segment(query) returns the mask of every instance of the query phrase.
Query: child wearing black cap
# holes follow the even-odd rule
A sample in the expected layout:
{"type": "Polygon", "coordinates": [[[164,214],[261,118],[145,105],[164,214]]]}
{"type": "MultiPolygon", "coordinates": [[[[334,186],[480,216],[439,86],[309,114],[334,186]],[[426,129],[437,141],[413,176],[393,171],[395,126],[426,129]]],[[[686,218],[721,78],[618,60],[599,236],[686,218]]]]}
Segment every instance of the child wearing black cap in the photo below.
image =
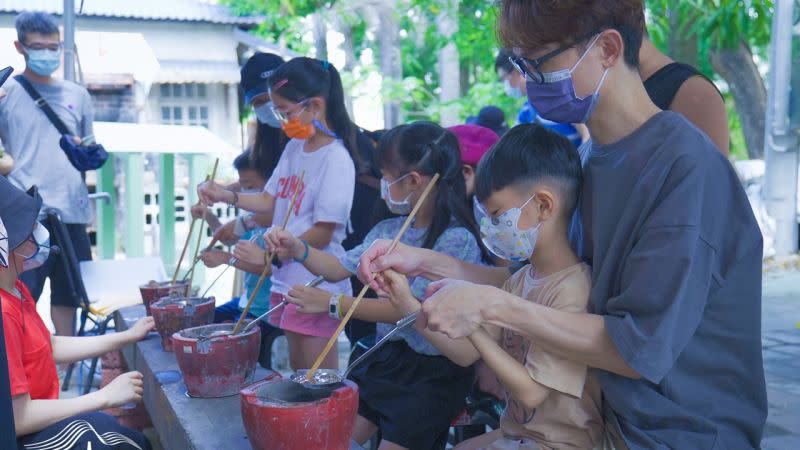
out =
{"type": "Polygon", "coordinates": [[[55,363],[68,364],[100,355],[141,339],[155,326],[151,317],[143,318],[127,331],[102,336],[84,337],[51,336],[36,310],[35,302],[27,288],[18,278],[21,273],[39,266],[47,259],[50,249],[48,231],[36,222],[42,201],[35,187],[26,194],[12,185],[4,178],[0,176],[0,218],[5,230],[0,229],[0,297],[2,307],[2,321],[7,357],[15,426],[20,448],[97,449],[127,449],[150,450],[150,444],[142,433],[120,426],[115,419],[99,410],[141,400],[142,390],[142,375],[137,372],[123,373],[102,389],[77,398],[59,399],[59,383],[55,363]]]}

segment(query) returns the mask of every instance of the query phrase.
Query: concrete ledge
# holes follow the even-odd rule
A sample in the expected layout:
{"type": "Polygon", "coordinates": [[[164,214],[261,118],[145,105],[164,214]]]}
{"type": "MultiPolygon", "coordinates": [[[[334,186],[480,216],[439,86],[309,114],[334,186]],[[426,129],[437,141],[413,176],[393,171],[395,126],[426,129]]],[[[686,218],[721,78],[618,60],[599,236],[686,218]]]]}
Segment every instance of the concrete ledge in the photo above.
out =
{"type": "MultiPolygon", "coordinates": [[[[186,388],[181,377],[174,354],[162,350],[159,336],[154,331],[144,340],[123,349],[122,353],[130,369],[140,371],[144,377],[144,403],[163,446],[167,449],[195,449],[199,450],[240,449],[250,449],[251,445],[246,435],[241,417],[239,395],[214,399],[189,398],[186,394],[186,388]]],[[[127,329],[145,314],[144,305],[120,309],[115,314],[115,322],[119,331],[127,329]]],[[[259,381],[270,373],[258,365],[254,380],[259,381]]],[[[350,450],[357,450],[362,448],[354,444],[350,450]]]]}

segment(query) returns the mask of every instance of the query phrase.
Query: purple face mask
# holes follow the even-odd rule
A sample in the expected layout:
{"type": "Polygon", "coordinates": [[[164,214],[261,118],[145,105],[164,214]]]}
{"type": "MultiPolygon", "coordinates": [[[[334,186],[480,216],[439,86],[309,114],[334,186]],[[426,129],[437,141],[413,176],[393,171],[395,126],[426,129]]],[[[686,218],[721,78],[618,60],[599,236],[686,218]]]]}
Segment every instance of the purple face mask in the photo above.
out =
{"type": "Polygon", "coordinates": [[[544,82],[540,84],[530,80],[526,82],[527,95],[530,103],[540,116],[550,121],[564,124],[577,123],[584,123],[588,120],[595,108],[599,97],[599,92],[609,70],[605,70],[593,94],[583,98],[577,97],[572,76],[573,72],[592,48],[599,37],[598,35],[571,69],[564,69],[559,71],[542,73],[544,82]]]}

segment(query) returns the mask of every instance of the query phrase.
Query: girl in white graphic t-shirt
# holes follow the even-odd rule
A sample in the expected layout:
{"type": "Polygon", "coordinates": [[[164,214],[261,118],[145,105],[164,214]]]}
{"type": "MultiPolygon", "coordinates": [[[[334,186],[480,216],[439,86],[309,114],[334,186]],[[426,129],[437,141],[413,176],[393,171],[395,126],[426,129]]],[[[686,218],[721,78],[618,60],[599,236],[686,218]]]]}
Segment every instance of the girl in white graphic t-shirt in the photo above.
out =
{"type": "MultiPolygon", "coordinates": [[[[326,61],[303,57],[294,59],[277,68],[267,80],[276,116],[281,120],[283,130],[290,139],[263,193],[250,194],[233,193],[212,182],[202,183],[197,190],[203,203],[226,202],[242,209],[272,216],[272,223],[280,225],[286,215],[290,214],[287,230],[303,239],[306,245],[340,257],[345,253],[341,243],[345,238],[355,185],[355,129],[345,109],[343,89],[338,71],[326,61]],[[296,191],[297,199],[293,210],[287,211],[296,191]]],[[[268,322],[285,330],[289,347],[291,367],[295,370],[310,367],[339,323],[327,314],[298,314],[295,305],[287,305],[271,315],[268,322]]],[[[315,277],[303,267],[302,258],[273,268],[270,306],[277,306],[294,285],[304,284],[315,277]]],[[[238,245],[233,255],[244,262],[263,263],[265,256],[263,251],[248,251],[238,245]]],[[[332,292],[351,293],[349,279],[335,283],[323,283],[320,287],[332,292]]],[[[323,363],[326,368],[338,368],[338,355],[334,348],[323,363]]]]}

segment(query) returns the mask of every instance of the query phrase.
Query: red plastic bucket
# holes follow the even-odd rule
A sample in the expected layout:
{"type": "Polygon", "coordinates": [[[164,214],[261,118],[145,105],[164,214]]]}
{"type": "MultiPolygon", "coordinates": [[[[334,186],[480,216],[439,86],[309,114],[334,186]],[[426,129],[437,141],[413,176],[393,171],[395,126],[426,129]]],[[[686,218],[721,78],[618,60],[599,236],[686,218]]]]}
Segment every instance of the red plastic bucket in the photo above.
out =
{"type": "Polygon", "coordinates": [[[215,297],[202,298],[194,297],[167,297],[154,302],[150,309],[155,321],[155,326],[162,339],[162,346],[165,351],[172,352],[172,334],[187,328],[210,324],[213,322],[215,306],[215,297]]]}
{"type": "Polygon", "coordinates": [[[257,325],[246,332],[241,332],[234,336],[229,334],[233,330],[234,324],[213,324],[182,330],[172,335],[174,353],[185,382],[189,395],[196,397],[223,397],[237,394],[243,386],[252,383],[260,347],[260,329],[257,325]]]}
{"type": "Polygon", "coordinates": [[[152,281],[139,287],[142,299],[146,309],[147,315],[151,315],[150,305],[164,297],[188,297],[190,288],[188,281],[176,281],[174,284],[168,281],[164,282],[158,282],[152,281]]]}
{"type": "Polygon", "coordinates": [[[317,391],[300,385],[290,380],[282,379],[268,379],[253,384],[243,389],[240,394],[242,417],[247,434],[253,448],[257,450],[285,450],[308,449],[349,450],[358,409],[358,389],[355,383],[345,379],[342,386],[332,391],[317,391]],[[307,390],[306,395],[297,388],[307,390]]]}

